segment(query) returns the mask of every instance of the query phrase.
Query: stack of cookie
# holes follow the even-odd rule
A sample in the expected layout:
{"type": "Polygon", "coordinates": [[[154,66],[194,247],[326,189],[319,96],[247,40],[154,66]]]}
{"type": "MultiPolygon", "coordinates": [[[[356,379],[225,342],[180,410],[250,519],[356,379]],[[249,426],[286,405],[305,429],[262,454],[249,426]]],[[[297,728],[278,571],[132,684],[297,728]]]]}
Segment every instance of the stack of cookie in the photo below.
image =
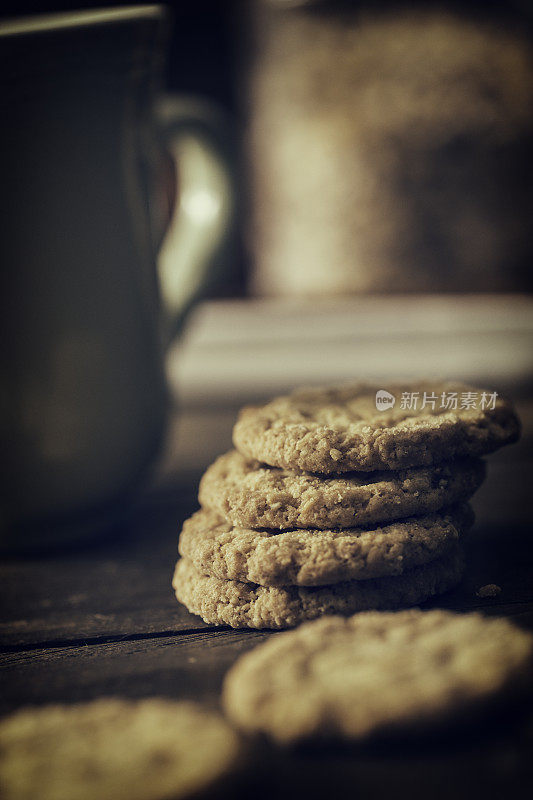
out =
{"type": "Polygon", "coordinates": [[[484,480],[485,468],[479,457],[519,438],[520,423],[510,404],[493,393],[482,392],[461,384],[433,383],[392,386],[386,391],[364,383],[341,388],[300,390],[259,407],[243,408],[233,431],[236,450],[219,457],[202,478],[199,497],[202,509],[185,522],[180,538],[180,556],[172,582],[178,599],[208,623],[235,627],[286,628],[327,613],[349,614],[368,609],[391,609],[418,604],[451,588],[460,580],[463,570],[461,539],[474,520],[467,501],[484,480]]]}

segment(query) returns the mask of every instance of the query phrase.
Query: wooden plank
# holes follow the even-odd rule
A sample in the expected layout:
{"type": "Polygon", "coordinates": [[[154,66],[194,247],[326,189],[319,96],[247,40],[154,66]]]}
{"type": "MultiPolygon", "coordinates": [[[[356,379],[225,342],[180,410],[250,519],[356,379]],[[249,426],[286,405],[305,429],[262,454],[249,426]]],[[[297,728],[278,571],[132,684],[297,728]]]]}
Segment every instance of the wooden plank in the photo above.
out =
{"type": "MultiPolygon", "coordinates": [[[[130,523],[119,529],[115,537],[93,545],[37,558],[6,559],[0,569],[0,644],[10,648],[34,646],[44,643],[76,643],[112,638],[176,632],[208,628],[200,618],[191,616],[175,599],[169,583],[177,553],[177,536],[183,520],[197,507],[196,482],[179,483],[162,480],[162,474],[133,510],[130,523]]],[[[512,520],[527,519],[526,487],[531,461],[518,465],[504,461],[502,454],[496,454],[488,480],[475,499],[481,517],[467,543],[468,569],[463,585],[446,600],[459,609],[499,607],[507,614],[511,604],[533,602],[533,550],[530,526],[511,524],[512,520]],[[502,586],[502,594],[493,600],[479,600],[475,591],[487,582],[502,586]],[[510,520],[505,524],[490,525],[496,500],[501,524],[503,507],[510,520]],[[504,494],[510,497],[510,485],[521,487],[519,502],[511,495],[509,508],[502,499],[504,494]]]]}
{"type": "MultiPolygon", "coordinates": [[[[201,629],[204,623],[178,607],[168,587],[169,563],[174,556],[177,512],[171,505],[152,510],[132,528],[131,539],[41,561],[11,562],[10,580],[2,588],[10,603],[11,615],[25,608],[29,625],[22,645],[15,635],[15,650],[0,657],[0,714],[24,705],[54,702],[73,702],[111,695],[138,697],[157,695],[198,700],[216,707],[224,674],[239,656],[273,634],[266,632],[201,629]],[[71,639],[73,621],[76,639],[81,630],[92,636],[85,645],[37,647],[39,636],[57,633],[58,641],[71,639]],[[182,632],[176,635],[165,635],[170,617],[178,619],[182,632]],[[67,594],[75,591],[81,580],[87,588],[86,595],[76,601],[67,594]],[[100,636],[118,634],[131,639],[104,643],[96,640],[100,636]],[[104,619],[96,618],[97,607],[107,611],[104,619]],[[20,580],[28,595],[20,596],[20,580]],[[42,599],[51,603],[43,610],[42,599]]],[[[397,797],[486,798],[503,796],[504,789],[515,795],[527,785],[531,737],[512,720],[506,726],[498,722],[468,733],[459,743],[455,736],[434,746],[418,742],[375,751],[315,751],[309,755],[279,753],[263,746],[257,749],[246,797],[324,797],[333,792],[336,797],[397,797]]],[[[485,613],[510,615],[520,624],[533,628],[532,573],[532,547],[528,528],[478,527],[467,543],[468,572],[460,587],[427,605],[464,610],[480,609],[485,613]],[[498,583],[503,589],[497,598],[479,598],[475,591],[485,583],[498,583]]],[[[10,631],[9,610],[3,609],[6,628],[10,631]]]]}
{"type": "Polygon", "coordinates": [[[150,502],[136,510],[132,523],[115,538],[92,546],[42,557],[6,559],[0,568],[0,644],[7,646],[22,646],[45,642],[91,639],[97,637],[186,630],[207,627],[199,618],[191,616],[175,599],[171,586],[171,578],[177,555],[178,533],[184,518],[196,508],[196,497],[192,493],[187,499],[167,504],[150,502]]]}
{"type": "MultiPolygon", "coordinates": [[[[4,655],[1,662],[7,708],[28,702],[69,701],[118,692],[133,696],[157,693],[181,696],[213,697],[225,670],[238,654],[269,633],[246,631],[210,630],[196,617],[189,615],[176,604],[176,615],[182,614],[183,629],[198,632],[173,635],[159,631],[130,631],[128,640],[106,642],[90,639],[84,647],[77,637],[70,646],[40,647],[35,644],[15,645],[15,651],[4,655]]],[[[460,611],[480,610],[485,613],[511,616],[520,624],[533,628],[533,608],[531,578],[531,548],[527,531],[502,532],[488,529],[473,535],[467,545],[469,569],[463,583],[450,593],[427,603],[425,607],[444,607],[460,611]],[[480,598],[476,591],[487,582],[502,586],[502,593],[496,598],[480,598]]],[[[115,586],[104,571],[96,588],[105,599],[114,597],[115,586]]],[[[100,635],[110,632],[104,621],[96,624],[95,631],[100,635]]],[[[138,621],[117,613],[121,620],[128,619],[133,629],[138,621]]],[[[86,613],[86,609],[76,616],[81,626],[86,613]]],[[[161,590],[161,599],[167,590],[165,585],[161,590]]],[[[55,630],[50,622],[47,631],[55,630]]]]}
{"type": "MultiPolygon", "coordinates": [[[[171,507],[152,510],[133,527],[129,538],[109,545],[48,559],[8,562],[0,569],[0,633],[2,645],[10,648],[32,646],[39,643],[70,642],[146,634],[170,633],[209,627],[198,617],[192,616],[175,600],[170,584],[177,546],[177,531],[184,514],[171,507]]],[[[477,527],[466,543],[468,571],[461,586],[436,604],[464,610],[495,608],[503,613],[514,604],[533,603],[533,553],[529,528],[506,529],[477,527]],[[502,587],[501,595],[493,599],[480,599],[475,592],[489,582],[502,587]]]]}
{"type": "Polygon", "coordinates": [[[55,702],[73,702],[111,695],[138,697],[157,695],[200,700],[217,704],[223,675],[238,656],[272,634],[258,631],[207,630],[203,632],[104,644],[48,648],[5,654],[0,658],[0,678],[3,688],[0,700],[0,714],[22,705],[55,702]]]}
{"type": "MultiPolygon", "coordinates": [[[[333,793],[337,797],[455,798],[502,797],[502,788],[516,789],[525,785],[531,740],[521,718],[497,719],[469,728],[461,736],[454,732],[437,739],[409,740],[366,748],[316,748],[308,752],[286,753],[259,743],[254,750],[245,797],[321,798],[333,793]]],[[[273,634],[267,632],[201,631],[156,639],[79,647],[48,648],[40,651],[15,653],[3,657],[0,675],[4,691],[0,700],[0,713],[5,713],[21,705],[81,701],[103,696],[124,696],[133,698],[156,695],[179,699],[193,699],[218,708],[223,677],[239,656],[273,634]]]]}

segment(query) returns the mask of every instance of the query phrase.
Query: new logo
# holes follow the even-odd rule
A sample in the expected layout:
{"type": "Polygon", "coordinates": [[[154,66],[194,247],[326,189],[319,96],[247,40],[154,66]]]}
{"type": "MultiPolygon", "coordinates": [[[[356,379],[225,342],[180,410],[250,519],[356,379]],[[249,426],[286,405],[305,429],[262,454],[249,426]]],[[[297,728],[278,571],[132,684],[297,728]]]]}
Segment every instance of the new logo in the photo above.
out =
{"type": "Polygon", "coordinates": [[[375,400],[376,410],[382,411],[390,409],[394,407],[396,400],[392,394],[385,390],[381,389],[376,392],[375,400]]]}

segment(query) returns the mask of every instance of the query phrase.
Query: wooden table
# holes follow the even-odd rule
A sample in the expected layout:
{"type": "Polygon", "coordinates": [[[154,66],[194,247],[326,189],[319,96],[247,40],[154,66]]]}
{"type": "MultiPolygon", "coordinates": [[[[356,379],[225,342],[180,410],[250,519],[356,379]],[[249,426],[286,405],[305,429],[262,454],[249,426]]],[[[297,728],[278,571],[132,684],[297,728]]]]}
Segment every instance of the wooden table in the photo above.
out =
{"type": "MultiPolygon", "coordinates": [[[[217,707],[224,674],[238,656],[275,633],[262,631],[238,631],[210,626],[178,604],[169,585],[177,553],[177,536],[183,519],[195,509],[198,473],[180,474],[170,470],[165,479],[144,493],[131,510],[128,518],[98,543],[39,556],[5,558],[0,569],[1,713],[6,713],[23,705],[86,700],[106,695],[141,697],[152,695],[195,699],[217,707]]],[[[343,752],[319,750],[284,755],[262,744],[254,749],[250,768],[242,796],[341,797],[491,797],[520,796],[533,786],[530,763],[533,739],[532,717],[521,707],[517,713],[432,740],[405,742],[343,752]]],[[[502,505],[522,481],[522,497],[527,496],[530,471],[525,471],[524,449],[496,455],[490,480],[477,501],[481,520],[467,542],[468,572],[460,587],[428,605],[464,611],[478,609],[489,615],[505,615],[533,631],[533,551],[530,527],[516,504],[508,512],[508,524],[490,514],[491,502],[502,505]],[[496,598],[480,598],[476,591],[485,584],[498,584],[502,591],[496,598]]],[[[227,445],[233,414],[219,414],[219,439],[211,444],[218,453],[227,445]]]]}

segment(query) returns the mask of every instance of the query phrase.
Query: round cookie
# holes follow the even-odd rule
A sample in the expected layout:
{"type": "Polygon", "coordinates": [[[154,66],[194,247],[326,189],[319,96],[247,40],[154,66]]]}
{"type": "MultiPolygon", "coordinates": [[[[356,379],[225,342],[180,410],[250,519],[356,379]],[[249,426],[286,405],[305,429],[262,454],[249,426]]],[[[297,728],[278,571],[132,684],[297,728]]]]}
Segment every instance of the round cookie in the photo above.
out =
{"type": "Polygon", "coordinates": [[[346,615],[369,609],[389,609],[418,604],[455,586],[461,578],[464,570],[464,560],[460,550],[457,546],[445,556],[396,576],[357,581],[343,582],[323,587],[266,587],[230,580],[226,580],[202,575],[186,557],[178,561],[172,582],[177,598],[191,613],[199,615],[205,622],[217,625],[228,625],[234,628],[287,628],[326,614],[341,613],[346,615]]]}
{"type": "Polygon", "coordinates": [[[240,748],[238,736],[223,719],[192,703],[155,699],[132,701],[110,698],[77,705],[58,705],[24,709],[0,721],[0,794],[3,800],[106,800],[162,800],[186,797],[217,784],[237,763],[240,748]]]}
{"type": "Polygon", "coordinates": [[[533,663],[533,637],[504,619],[486,618],[476,613],[460,615],[441,610],[427,611],[411,610],[394,613],[366,612],[349,618],[329,617],[305,624],[296,630],[272,637],[239,659],[226,676],[223,692],[225,710],[230,719],[245,731],[266,733],[281,744],[291,744],[303,740],[329,738],[355,740],[412,729],[425,730],[454,718],[469,715],[481,704],[524,686],[533,663]]]}
{"type": "Polygon", "coordinates": [[[381,386],[361,383],[345,387],[300,389],[289,395],[276,398],[262,407],[246,407],[241,411],[233,432],[234,445],[244,456],[278,467],[326,474],[353,471],[393,470],[413,466],[425,466],[465,456],[481,456],[519,439],[520,423],[509,402],[500,397],[496,398],[494,409],[480,407],[481,397],[488,394],[462,384],[429,382],[388,385],[387,391],[396,399],[394,406],[386,410],[376,410],[376,395],[381,386]],[[402,395],[419,392],[419,405],[423,404],[423,396],[436,398],[434,407],[426,403],[425,409],[402,408],[402,395]],[[439,405],[442,397],[448,398],[451,393],[456,393],[458,402],[457,410],[447,410],[439,405]],[[460,408],[462,396],[474,392],[479,402],[474,408],[460,408]]]}
{"type": "Polygon", "coordinates": [[[430,467],[409,468],[396,472],[351,473],[339,476],[320,477],[306,472],[269,467],[246,458],[236,451],[231,451],[218,458],[207,470],[200,482],[199,501],[203,507],[215,510],[223,517],[237,526],[253,528],[319,528],[349,528],[433,512],[470,497],[479,487],[485,478],[485,463],[477,459],[464,459],[430,467]]]}
{"type": "Polygon", "coordinates": [[[425,564],[443,555],[458,542],[460,535],[474,522],[474,514],[468,505],[452,508],[445,513],[429,515],[395,522],[377,529],[310,530],[274,531],[240,528],[222,520],[216,512],[201,510],[185,521],[179,540],[179,553],[191,561],[198,572],[221,579],[255,583],[265,586],[320,586],[346,581],[366,579],[401,574],[414,567],[425,564]]]}

